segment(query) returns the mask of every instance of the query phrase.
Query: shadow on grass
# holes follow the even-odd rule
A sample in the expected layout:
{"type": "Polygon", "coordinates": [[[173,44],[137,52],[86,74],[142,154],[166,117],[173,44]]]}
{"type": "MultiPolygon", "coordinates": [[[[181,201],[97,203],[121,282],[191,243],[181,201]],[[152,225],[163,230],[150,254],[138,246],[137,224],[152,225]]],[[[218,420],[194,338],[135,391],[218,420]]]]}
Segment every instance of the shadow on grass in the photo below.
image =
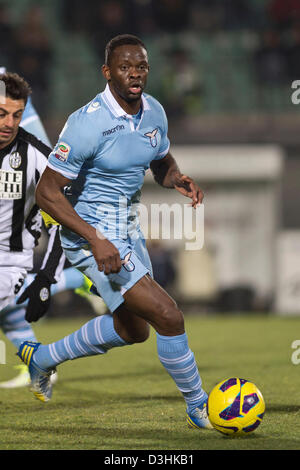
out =
{"type": "Polygon", "coordinates": [[[73,410],[87,410],[95,408],[96,410],[101,409],[109,410],[119,408],[121,402],[124,406],[140,408],[158,405],[163,407],[167,404],[184,403],[183,399],[181,395],[165,395],[157,393],[153,394],[140,392],[132,393],[118,390],[114,393],[107,391],[103,391],[99,385],[99,390],[94,390],[72,389],[65,384],[61,386],[59,390],[55,390],[51,401],[46,404],[37,400],[29,390],[24,390],[24,399],[20,402],[9,403],[4,401],[0,403],[5,404],[6,408],[6,418],[16,416],[20,413],[24,413],[24,406],[26,406],[26,413],[29,417],[32,414],[37,414],[42,416],[46,411],[48,415],[55,416],[56,412],[66,413],[64,412],[72,413],[73,410]]]}
{"type": "MultiPolygon", "coordinates": [[[[180,403],[185,404],[181,395],[164,395],[138,392],[135,394],[130,394],[125,392],[111,393],[105,392],[103,394],[99,388],[99,392],[91,391],[82,393],[82,391],[76,391],[72,390],[72,401],[68,400],[67,405],[68,409],[75,408],[88,408],[96,406],[104,406],[108,407],[112,406],[116,406],[120,407],[120,404],[125,405],[144,407],[149,405],[153,406],[154,402],[180,403]]],[[[54,405],[54,402],[47,404],[47,407],[53,405],[57,409],[66,409],[66,404],[60,396],[60,401],[54,405]]]]}
{"type": "MultiPolygon", "coordinates": [[[[209,441],[213,438],[221,442],[233,442],[233,439],[223,437],[222,435],[213,431],[193,431],[187,429],[183,423],[182,431],[178,430],[174,431],[171,427],[172,423],[170,421],[170,429],[158,429],[158,422],[155,426],[131,424],[129,425],[118,422],[114,426],[98,425],[87,423],[83,424],[77,423],[73,425],[61,423],[56,425],[46,424],[19,425],[17,428],[20,436],[24,435],[26,441],[30,435],[43,436],[55,436],[55,438],[63,437],[90,438],[93,436],[94,441],[97,442],[97,436],[99,436],[99,444],[105,445],[106,441],[112,442],[115,440],[127,442],[134,441],[138,449],[139,442],[145,441],[149,441],[151,447],[159,441],[167,443],[179,444],[178,448],[182,448],[182,443],[186,441],[188,433],[191,442],[198,442],[201,436],[201,444],[204,441],[209,441]]],[[[16,430],[13,424],[2,427],[2,431],[9,433],[16,430]]],[[[258,439],[251,435],[252,440],[258,439]]],[[[144,443],[142,448],[146,448],[144,443]]]]}
{"type": "Polygon", "coordinates": [[[77,382],[82,383],[99,382],[99,384],[106,380],[112,380],[117,381],[125,379],[142,377],[147,376],[145,377],[158,376],[162,376],[166,374],[164,370],[160,368],[152,368],[145,371],[141,370],[136,372],[129,372],[117,374],[118,373],[112,373],[104,374],[102,373],[90,375],[81,375],[77,377],[76,376],[64,378],[59,377],[59,384],[75,383],[77,382]]]}
{"type": "MultiPolygon", "coordinates": [[[[164,368],[159,364],[157,365],[159,366],[142,368],[134,371],[126,371],[122,373],[115,372],[107,373],[100,372],[95,374],[86,375],[82,374],[79,376],[72,376],[64,377],[63,374],[59,376],[59,384],[72,383],[77,383],[94,382],[98,381],[100,383],[106,380],[112,380],[117,381],[125,379],[143,378],[144,377],[150,378],[153,376],[157,376],[166,377],[166,372],[164,368]]],[[[200,372],[202,376],[202,371],[206,369],[206,368],[201,367],[200,372]]],[[[207,367],[207,369],[211,370],[211,367],[207,367]]]]}
{"type": "Polygon", "coordinates": [[[295,449],[299,448],[299,440],[291,439],[276,439],[258,432],[244,437],[229,437],[213,431],[204,431],[188,430],[183,423],[182,430],[172,429],[172,422],[163,428],[158,428],[159,423],[153,426],[147,425],[121,423],[117,421],[114,426],[102,424],[97,425],[89,423],[79,424],[81,423],[66,424],[62,422],[58,424],[45,424],[17,425],[13,424],[2,426],[2,432],[7,436],[5,440],[8,445],[13,443],[13,433],[18,432],[18,440],[15,446],[15,450],[24,448],[31,449],[75,449],[124,450],[128,449],[145,450],[155,449],[190,450],[208,450],[212,449],[221,450],[250,450],[295,449]]]}

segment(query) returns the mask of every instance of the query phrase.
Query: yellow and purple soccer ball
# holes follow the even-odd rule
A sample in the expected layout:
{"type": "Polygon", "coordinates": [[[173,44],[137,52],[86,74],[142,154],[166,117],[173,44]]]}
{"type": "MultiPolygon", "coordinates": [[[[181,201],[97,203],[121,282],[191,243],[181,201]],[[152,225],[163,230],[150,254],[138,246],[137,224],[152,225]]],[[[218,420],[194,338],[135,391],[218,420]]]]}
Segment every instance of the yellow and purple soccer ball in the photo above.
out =
{"type": "Polygon", "coordinates": [[[235,377],[233,377],[222,381],[215,386],[210,393],[208,399],[208,416],[210,421],[214,428],[224,434],[235,436],[247,435],[257,429],[263,418],[265,410],[265,402],[262,394],[255,384],[247,380],[235,377]]]}

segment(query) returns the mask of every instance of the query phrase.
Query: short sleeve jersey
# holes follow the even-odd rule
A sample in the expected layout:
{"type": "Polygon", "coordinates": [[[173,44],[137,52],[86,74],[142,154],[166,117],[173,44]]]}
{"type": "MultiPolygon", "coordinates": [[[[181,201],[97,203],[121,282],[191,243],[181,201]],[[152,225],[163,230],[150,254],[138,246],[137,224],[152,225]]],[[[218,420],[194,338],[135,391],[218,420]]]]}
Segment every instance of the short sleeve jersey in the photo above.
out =
{"type": "Polygon", "coordinates": [[[70,115],[48,160],[48,166],[68,178],[72,180],[70,190],[66,194],[77,213],[86,221],[94,226],[98,226],[99,222],[107,226],[109,220],[110,229],[121,218],[127,220],[129,206],[138,201],[146,170],[149,168],[151,161],[164,158],[169,151],[168,126],[166,115],[162,106],[158,101],[149,95],[142,94],[142,105],[139,119],[127,114],[116,101],[107,85],[104,91],[96,96],[90,103],[70,115]]]}

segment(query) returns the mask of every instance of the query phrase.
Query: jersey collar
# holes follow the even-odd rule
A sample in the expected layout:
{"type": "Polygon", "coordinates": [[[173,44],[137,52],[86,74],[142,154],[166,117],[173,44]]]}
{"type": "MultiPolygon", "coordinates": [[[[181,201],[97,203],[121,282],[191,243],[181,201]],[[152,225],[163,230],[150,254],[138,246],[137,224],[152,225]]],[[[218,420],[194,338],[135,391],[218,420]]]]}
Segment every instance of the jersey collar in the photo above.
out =
{"type": "MultiPolygon", "coordinates": [[[[125,111],[119,104],[116,100],[111,92],[108,84],[107,84],[105,89],[102,93],[102,97],[104,101],[116,118],[117,117],[123,117],[123,116],[132,118],[131,117],[133,116],[127,114],[125,111]]],[[[143,94],[142,95],[141,97],[142,101],[143,112],[151,109],[149,104],[143,94]]]]}

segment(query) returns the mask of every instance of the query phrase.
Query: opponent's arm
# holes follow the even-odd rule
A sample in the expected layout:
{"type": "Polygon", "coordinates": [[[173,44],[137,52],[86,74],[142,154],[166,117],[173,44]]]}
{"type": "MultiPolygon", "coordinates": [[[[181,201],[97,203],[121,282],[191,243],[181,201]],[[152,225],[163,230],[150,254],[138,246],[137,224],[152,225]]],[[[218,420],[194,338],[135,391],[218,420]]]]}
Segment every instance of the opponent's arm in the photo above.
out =
{"type": "Polygon", "coordinates": [[[82,219],[73,208],[62,192],[63,188],[69,185],[71,180],[65,177],[59,173],[47,167],[44,172],[38,184],[36,191],[36,201],[39,206],[43,210],[57,221],[86,240],[90,246],[98,266],[98,269],[106,274],[119,272],[121,268],[121,262],[119,252],[112,243],[107,240],[101,233],[82,219]]]}
{"type": "Polygon", "coordinates": [[[26,308],[25,319],[29,322],[36,321],[44,315],[49,308],[51,300],[51,284],[56,283],[59,279],[64,266],[65,258],[61,245],[58,231],[59,227],[58,225],[51,224],[46,226],[49,236],[48,246],[40,269],[36,275],[32,283],[26,288],[17,301],[17,304],[21,304],[28,299],[29,301],[26,308]]]}
{"type": "Polygon", "coordinates": [[[185,196],[193,200],[191,204],[194,209],[197,205],[201,204],[204,197],[203,193],[199,186],[195,183],[193,179],[181,173],[173,156],[169,152],[165,157],[159,160],[153,160],[150,165],[150,168],[154,176],[155,181],[162,186],[166,188],[173,188],[175,189],[185,196]]]}
{"type": "Polygon", "coordinates": [[[59,281],[65,262],[65,256],[61,246],[60,238],[59,233],[59,225],[56,221],[52,220],[50,222],[49,217],[46,213],[42,213],[43,220],[47,230],[49,237],[47,248],[46,252],[43,259],[39,273],[42,274],[48,278],[51,284],[56,283],[59,281]]]}

